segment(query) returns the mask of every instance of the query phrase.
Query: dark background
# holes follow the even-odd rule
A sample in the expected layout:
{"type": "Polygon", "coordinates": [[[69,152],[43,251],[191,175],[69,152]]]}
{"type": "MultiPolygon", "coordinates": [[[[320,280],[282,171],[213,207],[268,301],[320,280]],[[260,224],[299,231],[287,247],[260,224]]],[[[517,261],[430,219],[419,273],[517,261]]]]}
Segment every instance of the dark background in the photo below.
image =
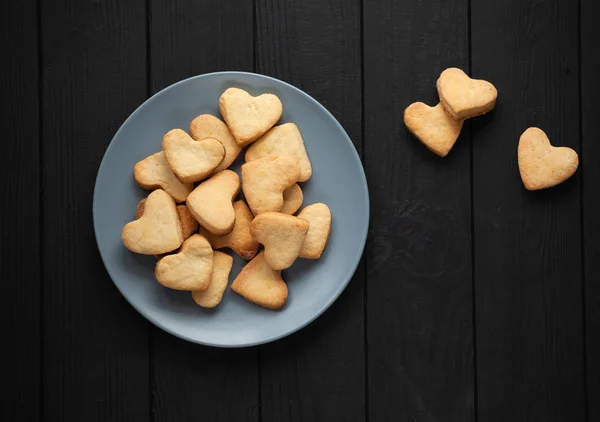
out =
{"type": "Polygon", "coordinates": [[[2,329],[2,420],[45,421],[486,421],[600,421],[600,179],[598,122],[600,19],[597,0],[283,0],[126,0],[1,1],[0,74],[2,145],[0,172],[2,182],[0,318],[2,329]],[[338,301],[311,326],[279,342],[242,350],[219,350],[187,343],[156,329],[133,310],[115,288],[104,269],[95,244],[91,210],[95,176],[104,151],[121,123],[149,96],[181,78],[219,70],[242,70],[267,74],[292,83],[324,104],[344,126],[361,154],[370,188],[372,217],[366,253],[354,279],[338,301]],[[403,109],[413,101],[437,102],[435,82],[442,69],[455,66],[494,83],[500,94],[495,112],[467,121],[457,144],[446,159],[436,158],[407,133],[402,121],[403,109]],[[570,146],[580,154],[581,166],[573,178],[549,191],[525,192],[519,177],[516,152],[519,135],[529,126],[542,127],[555,145],[570,146]]]}

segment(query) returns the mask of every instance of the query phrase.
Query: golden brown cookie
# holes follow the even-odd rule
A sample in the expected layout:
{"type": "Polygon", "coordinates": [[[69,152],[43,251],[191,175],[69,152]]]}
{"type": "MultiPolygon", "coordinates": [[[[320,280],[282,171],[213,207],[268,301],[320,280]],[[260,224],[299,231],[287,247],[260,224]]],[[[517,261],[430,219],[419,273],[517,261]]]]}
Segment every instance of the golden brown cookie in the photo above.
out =
{"type": "Polygon", "coordinates": [[[244,147],[257,139],[272,127],[280,118],[283,110],[282,103],[276,95],[270,94],[265,94],[255,97],[251,96],[248,92],[238,88],[228,88],[221,96],[219,100],[219,106],[221,114],[239,146],[244,147]]]}
{"type": "Polygon", "coordinates": [[[518,163],[521,177],[524,185],[527,190],[537,190],[552,187],[561,183],[571,177],[577,169],[579,164],[578,155],[573,149],[566,147],[556,147],[552,146],[546,134],[540,128],[530,127],[520,137],[518,148],[518,163]]]}
{"type": "Polygon", "coordinates": [[[230,248],[238,254],[242,258],[248,260],[253,258],[257,253],[259,246],[258,242],[252,237],[249,230],[250,224],[254,217],[249,208],[243,200],[238,200],[233,205],[235,213],[235,221],[233,229],[230,233],[224,236],[216,236],[201,227],[199,232],[206,237],[214,249],[230,248]]]}
{"type": "Polygon", "coordinates": [[[297,126],[293,123],[286,123],[272,128],[255,142],[246,150],[245,157],[245,161],[252,161],[267,156],[290,156],[295,160],[300,170],[299,182],[304,182],[310,179],[312,172],[312,167],[306,151],[303,139],[297,126]]]}
{"type": "Polygon", "coordinates": [[[302,190],[298,184],[294,184],[283,192],[283,205],[280,211],[281,213],[293,215],[301,206],[303,201],[303,194],[302,190]]]}
{"type": "Polygon", "coordinates": [[[404,121],[406,126],[411,133],[432,152],[441,157],[445,157],[452,148],[460,134],[463,124],[463,120],[456,120],[450,117],[445,111],[440,103],[434,107],[430,107],[422,102],[416,102],[406,108],[404,114],[404,121]]]}
{"type": "Polygon", "coordinates": [[[188,209],[198,222],[204,228],[214,235],[222,236],[227,234],[232,231],[235,221],[235,213],[232,202],[239,192],[240,186],[239,176],[234,172],[230,170],[223,170],[198,185],[188,197],[186,202],[188,209]]]}
{"type": "Polygon", "coordinates": [[[329,207],[322,203],[317,203],[305,207],[298,215],[299,218],[303,218],[309,222],[309,229],[299,254],[301,258],[316,259],[320,258],[327,244],[331,230],[331,213],[329,207]]]}
{"type": "Polygon", "coordinates": [[[179,129],[173,129],[166,134],[163,138],[162,145],[167,162],[179,180],[185,183],[191,183],[201,181],[210,175],[217,167],[222,162],[225,155],[225,150],[221,142],[213,138],[205,138],[199,141],[195,140],[183,130],[179,129]]]}
{"type": "Polygon", "coordinates": [[[191,292],[193,300],[199,305],[205,308],[214,308],[221,302],[224,292],[227,286],[230,272],[233,262],[233,258],[227,254],[217,251],[213,251],[213,264],[211,280],[208,289],[204,291],[193,291],[191,292]]]}
{"type": "Polygon", "coordinates": [[[179,203],[184,202],[193,189],[193,183],[182,183],[176,176],[171,169],[166,159],[163,151],[152,155],[137,163],[134,168],[134,177],[136,181],[142,188],[152,190],[161,189],[169,194],[179,203]]]}
{"type": "Polygon", "coordinates": [[[263,212],[272,211],[280,211],[284,203],[283,192],[288,188],[297,182],[299,175],[299,169],[296,163],[292,158],[285,156],[268,156],[243,164],[241,168],[243,191],[248,204],[255,216],[263,212]]]}
{"type": "Polygon", "coordinates": [[[462,120],[484,114],[490,111],[494,108],[498,93],[494,85],[487,81],[472,79],[460,69],[456,68],[450,68],[443,71],[437,81],[437,88],[440,100],[446,112],[453,118],[457,120],[462,120]]]}
{"type": "MultiPolygon", "coordinates": [[[[185,205],[177,205],[177,210],[181,221],[184,240],[188,239],[190,236],[196,232],[198,228],[198,224],[194,217],[189,211],[185,205]]],[[[142,199],[138,204],[136,211],[136,219],[138,219],[143,215],[146,199],[142,199]]]]}
{"type": "Polygon", "coordinates": [[[258,242],[264,245],[265,260],[271,268],[278,270],[282,270],[290,267],[299,255],[305,241],[309,227],[309,222],[302,218],[276,212],[267,212],[259,215],[254,219],[250,225],[250,233],[258,242]]]}
{"type": "Polygon", "coordinates": [[[288,288],[281,276],[281,271],[272,269],[266,262],[264,258],[264,253],[262,250],[258,255],[243,268],[232,284],[231,289],[246,299],[258,305],[266,308],[275,310],[280,309],[285,305],[288,297],[288,288]]]}
{"type": "Polygon", "coordinates": [[[212,115],[204,114],[195,118],[190,125],[190,136],[197,141],[207,138],[214,138],[221,142],[225,150],[225,156],[221,162],[213,172],[214,173],[227,169],[235,160],[241,151],[241,147],[238,145],[226,124],[218,118],[212,115]]]}
{"type": "Polygon", "coordinates": [[[202,235],[196,234],[185,241],[177,253],[165,256],[158,261],[155,268],[155,276],[158,282],[164,286],[174,290],[197,291],[203,291],[207,290],[211,282],[213,263],[213,251],[208,241],[202,235]]]}
{"type": "Polygon", "coordinates": [[[179,248],[183,241],[182,225],[173,198],[164,191],[159,189],[154,191],[147,197],[144,208],[144,213],[140,218],[125,225],[122,231],[122,240],[125,246],[133,252],[148,255],[154,255],[166,253],[179,248]]]}

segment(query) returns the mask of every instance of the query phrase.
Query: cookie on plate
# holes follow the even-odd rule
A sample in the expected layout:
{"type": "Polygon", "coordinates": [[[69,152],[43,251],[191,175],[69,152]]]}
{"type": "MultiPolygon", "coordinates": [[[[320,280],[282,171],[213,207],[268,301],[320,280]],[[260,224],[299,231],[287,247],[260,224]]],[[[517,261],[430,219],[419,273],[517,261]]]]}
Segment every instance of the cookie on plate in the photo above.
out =
{"type": "Polygon", "coordinates": [[[200,306],[206,308],[214,308],[221,302],[223,295],[228,283],[229,276],[233,262],[233,258],[227,254],[217,251],[213,251],[213,265],[211,279],[208,289],[204,291],[193,291],[191,292],[193,300],[200,306]]]}
{"type": "Polygon", "coordinates": [[[133,252],[148,255],[157,255],[167,253],[179,248],[183,242],[183,235],[181,222],[173,198],[163,190],[158,189],[154,191],[147,197],[144,208],[144,213],[140,218],[125,225],[122,231],[122,241],[127,248],[133,252]]]}
{"type": "Polygon", "coordinates": [[[303,201],[303,194],[302,190],[298,184],[294,184],[283,192],[283,205],[280,211],[281,213],[293,215],[301,206],[303,201]]]}
{"type": "Polygon", "coordinates": [[[229,88],[223,93],[219,99],[219,107],[221,114],[239,146],[244,147],[257,139],[271,128],[280,119],[283,109],[282,103],[276,95],[268,93],[254,97],[244,90],[237,88],[229,88]]]}
{"type": "Polygon", "coordinates": [[[186,202],[188,209],[201,226],[214,235],[222,236],[231,232],[235,222],[235,213],[232,202],[239,192],[240,186],[239,176],[234,172],[230,170],[223,170],[198,185],[188,197],[186,202]]]}
{"type": "Polygon", "coordinates": [[[134,178],[141,188],[152,190],[162,189],[173,197],[177,203],[185,202],[186,198],[192,191],[194,187],[192,183],[182,183],[176,176],[171,169],[166,159],[163,150],[146,158],[137,163],[134,167],[134,178]]]}
{"type": "Polygon", "coordinates": [[[281,309],[287,301],[288,295],[288,288],[281,276],[281,271],[272,269],[267,263],[264,258],[264,253],[262,250],[258,255],[243,268],[231,285],[231,289],[246,299],[260,306],[274,310],[281,309]]]}
{"type": "Polygon", "coordinates": [[[206,138],[214,138],[221,142],[225,150],[225,155],[222,161],[212,172],[215,173],[227,169],[235,160],[241,151],[241,147],[237,143],[226,124],[218,118],[209,114],[203,114],[196,117],[190,124],[190,134],[193,139],[200,141],[206,138]]]}
{"type": "Polygon", "coordinates": [[[158,261],[155,268],[155,276],[158,282],[164,286],[174,290],[197,291],[203,291],[207,290],[211,282],[213,263],[213,251],[208,241],[202,235],[196,234],[185,241],[177,253],[165,256],[158,261]]]}
{"type": "Polygon", "coordinates": [[[309,229],[299,254],[300,258],[316,259],[320,258],[327,244],[331,231],[331,212],[328,206],[322,203],[317,203],[305,207],[298,215],[299,218],[303,218],[309,222],[309,229]]]}
{"type": "Polygon", "coordinates": [[[230,248],[242,258],[248,260],[253,258],[257,253],[259,246],[258,242],[252,237],[249,230],[250,224],[254,217],[246,203],[242,200],[238,200],[233,205],[235,216],[235,221],[233,229],[229,234],[222,236],[217,236],[200,227],[200,233],[206,237],[214,249],[230,248]]]}
{"type": "Polygon", "coordinates": [[[203,180],[211,174],[223,160],[225,154],[225,150],[221,142],[213,138],[205,138],[199,141],[195,140],[183,130],[179,129],[173,129],[166,134],[163,138],[162,145],[167,162],[179,180],[185,183],[191,183],[203,180]]]}
{"type": "Polygon", "coordinates": [[[265,260],[271,268],[278,270],[282,270],[290,267],[299,255],[307,235],[309,228],[309,222],[302,218],[276,212],[267,212],[259,215],[254,219],[250,225],[250,233],[258,242],[264,245],[265,260]]]}
{"type": "Polygon", "coordinates": [[[300,170],[299,182],[304,182],[310,179],[312,175],[312,167],[306,151],[302,136],[297,126],[293,123],[285,123],[274,127],[262,136],[246,149],[245,158],[246,161],[252,161],[267,156],[290,156],[295,160],[300,170]]]}
{"type": "MultiPolygon", "coordinates": [[[[189,211],[185,205],[177,205],[177,210],[181,221],[182,227],[183,236],[184,240],[185,240],[192,236],[198,229],[198,224],[194,217],[189,211]]],[[[136,219],[139,219],[143,214],[145,206],[146,199],[142,199],[138,204],[136,211],[136,219]]]]}
{"type": "Polygon", "coordinates": [[[242,178],[242,187],[247,203],[255,216],[261,213],[269,211],[280,211],[284,203],[283,192],[297,182],[300,172],[295,160],[290,157],[284,156],[268,156],[243,164],[241,168],[242,178]]]}

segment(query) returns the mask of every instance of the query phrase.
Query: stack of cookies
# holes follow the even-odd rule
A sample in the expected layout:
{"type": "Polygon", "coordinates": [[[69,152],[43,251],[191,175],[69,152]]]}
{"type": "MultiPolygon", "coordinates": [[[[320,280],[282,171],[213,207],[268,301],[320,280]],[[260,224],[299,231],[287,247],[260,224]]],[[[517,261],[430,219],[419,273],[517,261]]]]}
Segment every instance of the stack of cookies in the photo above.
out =
{"type": "Polygon", "coordinates": [[[319,259],[326,247],[331,229],[331,213],[326,204],[318,203],[305,207],[295,216],[304,201],[301,184],[312,177],[312,168],[300,131],[293,122],[275,126],[281,117],[283,106],[277,95],[265,94],[255,97],[238,88],[229,88],[220,97],[219,106],[224,122],[217,117],[206,114],[196,117],[190,124],[189,132],[175,128],[163,136],[162,150],[138,162],[134,168],[134,178],[141,187],[153,191],[138,204],[135,220],[125,225],[122,232],[122,242],[131,252],[156,256],[155,277],[160,284],[170,289],[190,291],[194,301],[202,307],[215,307],[220,303],[228,284],[233,257],[219,250],[227,248],[249,262],[232,283],[231,289],[249,301],[269,309],[281,309],[289,298],[287,286],[280,272],[290,267],[297,258],[319,259]],[[246,146],[245,161],[241,168],[241,180],[237,173],[228,169],[246,146]],[[244,198],[238,198],[241,189],[244,198]],[[265,248],[259,252],[261,243],[265,248]]]}
{"type": "Polygon", "coordinates": [[[490,111],[494,108],[498,93],[495,87],[489,81],[472,79],[459,68],[450,68],[443,71],[439,77],[436,84],[440,102],[436,106],[431,107],[421,102],[413,103],[406,108],[404,114],[404,122],[409,131],[432,152],[441,157],[445,157],[453,147],[461,132],[464,120],[484,114],[490,111]]]}

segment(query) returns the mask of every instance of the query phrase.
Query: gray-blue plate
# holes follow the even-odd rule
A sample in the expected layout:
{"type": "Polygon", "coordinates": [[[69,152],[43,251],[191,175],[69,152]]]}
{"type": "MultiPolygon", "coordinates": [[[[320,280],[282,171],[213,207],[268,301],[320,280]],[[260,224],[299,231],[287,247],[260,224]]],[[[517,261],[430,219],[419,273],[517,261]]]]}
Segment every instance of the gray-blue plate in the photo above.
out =
{"type": "MultiPolygon", "coordinates": [[[[256,74],[236,72],[221,72],[193,77],[179,82],[161,91],[142,104],[123,124],[108,147],[98,171],[93,202],[94,225],[98,247],[108,273],[119,290],[137,311],[157,326],[174,335],[196,343],[224,347],[243,347],[269,342],[293,333],[311,322],[329,307],[341,293],[351,278],[360,260],[367,236],[369,217],[369,204],[367,183],[357,152],[343,128],[325,108],[304,92],[282,81],[256,74]],[[136,162],[161,150],[162,136],[173,127],[188,130],[191,120],[200,114],[209,113],[220,117],[218,106],[219,95],[229,87],[240,87],[255,95],[268,92],[278,95],[283,104],[282,122],[295,122],[301,130],[313,169],[313,177],[301,185],[304,193],[304,206],[318,202],[326,203],[332,211],[332,232],[327,248],[319,260],[298,259],[291,268],[282,272],[289,289],[289,299],[284,308],[278,311],[267,310],[246,301],[228,288],[220,305],[211,311],[195,305],[189,292],[172,291],[161,286],[154,278],[155,257],[132,254],[123,245],[120,237],[123,226],[134,219],[137,203],[149,193],[137,186],[133,178],[133,168],[136,162]]],[[[230,251],[235,258],[229,282],[235,278],[245,261],[230,251]]],[[[243,152],[231,168],[239,173],[243,152]]]]}

